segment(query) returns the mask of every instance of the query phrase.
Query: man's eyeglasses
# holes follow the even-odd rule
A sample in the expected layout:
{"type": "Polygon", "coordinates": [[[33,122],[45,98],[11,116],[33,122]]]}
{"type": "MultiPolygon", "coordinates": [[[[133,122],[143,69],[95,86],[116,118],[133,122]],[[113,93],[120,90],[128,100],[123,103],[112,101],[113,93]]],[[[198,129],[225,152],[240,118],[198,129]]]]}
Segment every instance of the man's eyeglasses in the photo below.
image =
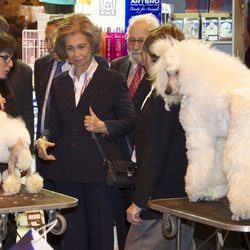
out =
{"type": "Polygon", "coordinates": [[[14,58],[7,55],[0,55],[0,59],[1,57],[4,63],[9,63],[11,60],[13,63],[14,59],[14,58]]]}
{"type": "Polygon", "coordinates": [[[142,45],[145,39],[143,38],[136,39],[134,38],[128,38],[127,41],[127,43],[131,45],[135,45],[135,44],[137,41],[139,45],[142,45]]]}

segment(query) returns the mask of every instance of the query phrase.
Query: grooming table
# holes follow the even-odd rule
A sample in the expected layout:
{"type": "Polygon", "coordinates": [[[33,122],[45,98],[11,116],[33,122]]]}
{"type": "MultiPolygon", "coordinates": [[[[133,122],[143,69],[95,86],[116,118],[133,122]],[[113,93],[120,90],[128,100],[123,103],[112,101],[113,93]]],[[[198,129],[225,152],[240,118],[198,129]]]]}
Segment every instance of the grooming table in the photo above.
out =
{"type": "Polygon", "coordinates": [[[18,194],[10,196],[6,196],[0,191],[0,249],[2,249],[2,240],[6,237],[7,233],[7,228],[8,214],[13,213],[32,211],[39,210],[45,210],[48,214],[49,218],[49,222],[53,221],[53,220],[57,219],[58,221],[55,227],[51,231],[52,233],[57,235],[61,234],[65,231],[66,227],[66,221],[64,217],[59,213],[55,211],[57,210],[75,207],[78,201],[77,199],[69,196],[58,193],[44,189],[40,193],[36,194],[32,194],[28,193],[22,188],[21,192],[18,194]]]}
{"type": "Polygon", "coordinates": [[[216,249],[219,250],[222,248],[224,240],[221,233],[221,230],[241,232],[250,232],[250,220],[244,221],[232,221],[231,218],[232,214],[229,209],[229,205],[227,199],[222,199],[219,201],[213,201],[191,202],[186,198],[174,198],[172,199],[161,199],[149,201],[149,206],[150,208],[163,213],[163,220],[162,233],[167,237],[174,237],[176,234],[177,246],[177,250],[180,250],[181,242],[180,237],[181,223],[181,219],[186,219],[190,221],[196,222],[216,228],[216,249]]]}

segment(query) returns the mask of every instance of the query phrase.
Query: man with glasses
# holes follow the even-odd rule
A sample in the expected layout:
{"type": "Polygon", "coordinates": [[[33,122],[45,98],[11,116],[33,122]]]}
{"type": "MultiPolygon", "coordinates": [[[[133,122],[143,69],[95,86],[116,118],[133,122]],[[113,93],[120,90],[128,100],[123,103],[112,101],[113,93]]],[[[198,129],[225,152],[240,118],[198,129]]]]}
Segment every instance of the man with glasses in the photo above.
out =
{"type": "MultiPolygon", "coordinates": [[[[127,80],[127,84],[130,96],[131,96],[137,114],[140,112],[142,104],[145,98],[149,92],[151,88],[151,84],[149,80],[148,81],[148,76],[142,63],[142,45],[144,41],[150,30],[157,28],[160,24],[158,19],[152,14],[141,14],[143,15],[134,16],[129,20],[129,24],[126,35],[127,48],[128,56],[124,56],[120,58],[116,59],[111,62],[111,68],[123,73],[127,80]]],[[[116,223],[118,238],[119,249],[123,250],[124,248],[126,238],[129,228],[130,224],[126,220],[126,210],[130,205],[132,201],[133,194],[133,190],[118,190],[118,205],[116,223]]],[[[133,146],[134,142],[134,132],[129,135],[130,142],[133,146]]],[[[124,145],[124,149],[128,151],[128,157],[130,157],[127,145],[124,145]]]]}

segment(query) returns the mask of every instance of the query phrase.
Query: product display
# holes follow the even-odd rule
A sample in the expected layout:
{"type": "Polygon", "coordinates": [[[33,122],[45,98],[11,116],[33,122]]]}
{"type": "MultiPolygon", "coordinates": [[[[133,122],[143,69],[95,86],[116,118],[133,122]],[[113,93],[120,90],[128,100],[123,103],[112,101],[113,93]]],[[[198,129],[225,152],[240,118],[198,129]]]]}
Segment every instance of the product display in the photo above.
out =
{"type": "Polygon", "coordinates": [[[104,32],[105,48],[105,54],[103,54],[107,59],[110,62],[115,59],[122,56],[126,55],[125,40],[125,34],[122,30],[121,28],[116,28],[116,30],[115,32],[111,31],[111,28],[107,28],[107,32],[105,34],[104,32]]]}

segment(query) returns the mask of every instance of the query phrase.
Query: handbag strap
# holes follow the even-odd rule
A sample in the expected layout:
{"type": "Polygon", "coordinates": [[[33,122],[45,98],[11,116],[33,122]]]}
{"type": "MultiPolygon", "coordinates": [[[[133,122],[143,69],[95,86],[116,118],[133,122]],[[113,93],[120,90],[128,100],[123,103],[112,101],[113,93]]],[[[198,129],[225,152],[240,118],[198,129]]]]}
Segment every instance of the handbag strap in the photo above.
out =
{"type": "MultiPolygon", "coordinates": [[[[91,132],[92,139],[93,139],[97,147],[99,153],[104,162],[107,161],[108,161],[108,159],[103,149],[102,145],[101,145],[99,140],[96,134],[97,133],[91,132]]],[[[132,155],[132,148],[129,140],[127,136],[125,136],[126,141],[129,151],[130,155],[132,155]]]]}
{"type": "Polygon", "coordinates": [[[126,141],[130,155],[132,155],[133,152],[131,144],[128,137],[126,135],[125,137],[126,141]]]}
{"type": "Polygon", "coordinates": [[[103,149],[97,136],[96,133],[92,132],[91,133],[92,139],[93,139],[97,147],[99,153],[104,162],[107,161],[108,161],[108,159],[103,149]]]}

